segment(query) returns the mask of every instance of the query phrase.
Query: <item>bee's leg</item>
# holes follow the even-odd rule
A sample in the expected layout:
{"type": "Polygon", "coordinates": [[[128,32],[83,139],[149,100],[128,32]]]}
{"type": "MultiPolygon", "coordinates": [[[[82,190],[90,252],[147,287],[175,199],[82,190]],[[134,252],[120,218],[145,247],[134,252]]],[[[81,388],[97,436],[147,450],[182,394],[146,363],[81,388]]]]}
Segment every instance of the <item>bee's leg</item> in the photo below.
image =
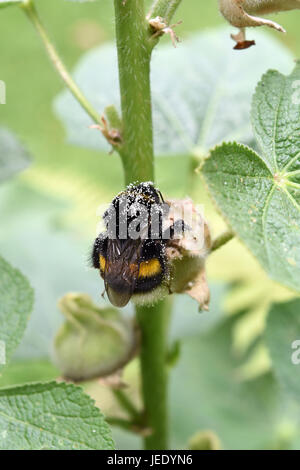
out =
{"type": "Polygon", "coordinates": [[[157,190],[158,193],[162,201],[162,203],[165,203],[164,199],[160,190],[157,190]]]}
{"type": "Polygon", "coordinates": [[[181,238],[184,234],[185,231],[190,230],[190,228],[182,219],[178,219],[180,220],[177,220],[169,227],[163,232],[162,238],[165,240],[172,240],[177,238],[181,238]]]}

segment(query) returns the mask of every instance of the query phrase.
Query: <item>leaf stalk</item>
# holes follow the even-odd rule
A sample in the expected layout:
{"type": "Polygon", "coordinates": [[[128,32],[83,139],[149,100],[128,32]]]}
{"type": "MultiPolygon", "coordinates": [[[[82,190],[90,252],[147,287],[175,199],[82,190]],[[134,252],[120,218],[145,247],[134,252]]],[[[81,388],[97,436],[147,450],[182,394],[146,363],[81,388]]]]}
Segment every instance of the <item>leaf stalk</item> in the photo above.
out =
{"type": "Polygon", "coordinates": [[[163,18],[167,24],[169,24],[176,11],[180,4],[182,0],[155,0],[147,16],[147,18],[154,18],[158,16],[163,18]]]}
{"type": "Polygon", "coordinates": [[[235,235],[232,231],[228,230],[221,234],[213,241],[212,245],[211,252],[213,252],[220,248],[227,243],[233,239],[235,235]]]}
{"type": "Polygon", "coordinates": [[[48,55],[56,70],[77,101],[79,102],[82,107],[96,124],[102,125],[101,117],[87,99],[73,79],[59,55],[56,49],[51,41],[47,32],[39,16],[35,6],[32,0],[27,0],[23,3],[20,6],[36,30],[43,44],[48,55]]]}

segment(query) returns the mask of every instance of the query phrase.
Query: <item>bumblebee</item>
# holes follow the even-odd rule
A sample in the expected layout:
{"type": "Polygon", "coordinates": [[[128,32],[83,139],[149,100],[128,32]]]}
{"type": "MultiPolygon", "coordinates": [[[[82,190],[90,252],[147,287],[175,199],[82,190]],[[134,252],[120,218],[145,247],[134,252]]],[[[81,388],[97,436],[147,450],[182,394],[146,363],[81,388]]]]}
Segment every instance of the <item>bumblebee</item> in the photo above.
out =
{"type": "Polygon", "coordinates": [[[154,187],[152,183],[142,183],[137,185],[130,185],[122,192],[116,196],[103,216],[106,230],[97,237],[94,243],[92,254],[93,267],[99,270],[101,276],[104,280],[105,290],[111,303],[118,307],[124,307],[134,295],[138,294],[142,295],[151,293],[157,288],[165,283],[169,274],[166,247],[174,235],[174,227],[168,230],[168,236],[163,229],[163,221],[168,212],[168,205],[164,200],[160,191],[154,187]]]}

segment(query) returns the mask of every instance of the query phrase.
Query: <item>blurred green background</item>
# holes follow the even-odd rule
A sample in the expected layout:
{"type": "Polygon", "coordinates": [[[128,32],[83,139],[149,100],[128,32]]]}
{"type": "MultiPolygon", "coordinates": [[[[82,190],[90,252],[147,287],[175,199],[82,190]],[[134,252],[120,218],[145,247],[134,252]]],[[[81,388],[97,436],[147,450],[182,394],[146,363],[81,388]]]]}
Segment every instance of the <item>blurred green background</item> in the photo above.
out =
{"type": "MultiPolygon", "coordinates": [[[[58,374],[48,360],[51,355],[51,339],[62,319],[56,307],[57,298],[69,291],[87,292],[101,303],[102,285],[97,274],[88,268],[88,254],[96,233],[96,210],[99,205],[109,201],[123,186],[122,168],[118,156],[74,147],[66,143],[64,127],[53,112],[53,100],[64,86],[50,63],[34,30],[18,8],[8,8],[0,11],[0,78],[7,84],[7,105],[0,105],[0,125],[13,130],[25,145],[32,156],[32,164],[25,172],[0,188],[1,229],[0,234],[1,254],[28,276],[36,292],[35,309],[24,339],[14,363],[0,380],[1,385],[54,377],[58,374]]],[[[248,251],[236,240],[209,258],[208,271],[212,292],[211,312],[199,317],[195,303],[181,298],[176,299],[172,338],[184,337],[182,354],[178,367],[172,376],[171,397],[172,421],[172,444],[183,448],[192,433],[202,429],[211,429],[219,434],[224,447],[235,448],[275,446],[293,427],[293,422],[281,417],[281,411],[275,406],[276,394],[267,356],[259,338],[263,331],[268,307],[271,301],[288,299],[293,296],[288,290],[270,281],[248,251]],[[239,379],[235,381],[237,370],[239,379]]],[[[70,70],[85,51],[115,38],[112,0],[101,0],[83,3],[63,0],[37,0],[36,5],[53,41],[70,70]]],[[[183,23],[176,31],[183,41],[193,32],[225,22],[217,10],[217,1],[184,0],[173,22],[183,19],[183,23]]],[[[186,180],[191,164],[185,156],[156,159],[157,180],[163,193],[174,198],[189,194],[186,180]]],[[[299,12],[290,12],[276,17],[288,32],[287,36],[268,31],[286,44],[297,58],[300,54],[299,12]]],[[[105,412],[115,411],[116,406],[107,386],[92,382],[86,388],[105,412]]],[[[197,201],[205,204],[205,213],[209,216],[213,234],[218,234],[225,226],[202,189],[197,187],[193,193],[197,201]]],[[[140,440],[124,432],[115,431],[118,448],[137,448],[140,440]]],[[[129,392],[137,395],[138,365],[135,361],[126,369],[125,376],[130,384],[129,392]]]]}

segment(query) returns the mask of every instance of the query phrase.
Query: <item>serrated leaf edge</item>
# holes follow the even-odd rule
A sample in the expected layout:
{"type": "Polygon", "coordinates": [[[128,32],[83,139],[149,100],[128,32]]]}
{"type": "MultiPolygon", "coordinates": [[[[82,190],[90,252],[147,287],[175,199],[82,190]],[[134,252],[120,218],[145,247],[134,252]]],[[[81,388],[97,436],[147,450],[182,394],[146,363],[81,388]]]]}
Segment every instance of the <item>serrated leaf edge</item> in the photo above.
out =
{"type": "MultiPolygon", "coordinates": [[[[35,382],[18,386],[13,386],[0,389],[0,400],[2,396],[11,396],[18,395],[18,390],[22,390],[26,391],[33,387],[40,387],[42,390],[36,390],[37,393],[40,393],[44,391],[50,391],[51,393],[52,388],[59,389],[70,390],[80,392],[81,394],[88,402],[87,404],[91,406],[107,426],[108,430],[110,431],[109,426],[105,420],[105,416],[101,411],[96,405],[94,400],[89,395],[85,393],[82,387],[72,384],[68,384],[64,382],[59,383],[55,381],[48,382],[35,382]],[[14,391],[16,393],[9,393],[14,391]]],[[[60,437],[67,441],[79,443],[86,447],[92,448],[87,443],[76,440],[76,441],[65,436],[60,436],[56,433],[54,433],[43,428],[42,431],[48,434],[52,435],[56,437],[60,437]]],[[[112,437],[101,436],[102,439],[109,444],[111,444],[115,449],[115,444],[112,437]]],[[[41,428],[35,425],[30,423],[26,423],[20,420],[12,419],[21,423],[21,424],[36,428],[41,432],[41,428]]],[[[9,416],[4,414],[0,410],[0,414],[11,419],[9,416]]],[[[20,395],[28,396],[31,393],[24,393],[20,395]]]]}

